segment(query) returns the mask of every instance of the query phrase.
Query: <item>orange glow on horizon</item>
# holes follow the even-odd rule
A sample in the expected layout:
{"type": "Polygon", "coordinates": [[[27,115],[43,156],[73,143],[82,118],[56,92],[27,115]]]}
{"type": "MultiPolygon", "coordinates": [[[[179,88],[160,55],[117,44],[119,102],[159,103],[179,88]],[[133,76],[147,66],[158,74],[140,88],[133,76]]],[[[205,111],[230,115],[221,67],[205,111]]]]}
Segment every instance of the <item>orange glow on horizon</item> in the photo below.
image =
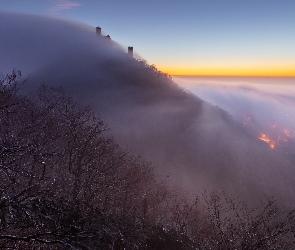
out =
{"type": "Polygon", "coordinates": [[[170,74],[168,75],[181,76],[233,76],[240,77],[238,76],[267,77],[295,77],[295,67],[293,68],[280,68],[258,69],[232,69],[228,68],[224,69],[219,68],[211,69],[209,68],[205,69],[188,69],[159,67],[161,71],[170,74]]]}

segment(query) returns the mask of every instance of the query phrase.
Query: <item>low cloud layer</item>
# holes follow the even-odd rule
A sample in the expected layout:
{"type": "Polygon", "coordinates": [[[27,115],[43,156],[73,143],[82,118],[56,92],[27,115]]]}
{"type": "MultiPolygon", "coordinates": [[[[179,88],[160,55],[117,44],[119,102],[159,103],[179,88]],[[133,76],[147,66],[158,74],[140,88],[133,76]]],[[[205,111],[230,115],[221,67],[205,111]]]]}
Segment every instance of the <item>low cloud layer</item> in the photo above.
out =
{"type": "MultiPolygon", "coordinates": [[[[216,77],[212,78],[206,77],[175,77],[174,80],[178,83],[212,104],[220,107],[232,114],[235,119],[244,124],[245,128],[251,129],[258,133],[268,134],[272,137],[277,137],[287,131],[290,139],[295,139],[295,112],[294,108],[295,102],[295,78],[265,78],[235,77],[231,78],[221,77],[216,77]]],[[[275,141],[277,138],[273,138],[275,141]]]]}
{"type": "MultiPolygon", "coordinates": [[[[123,147],[127,147],[135,154],[139,154],[146,160],[154,162],[159,173],[170,173],[172,185],[181,186],[194,193],[201,192],[203,188],[213,188],[225,190],[230,193],[252,199],[274,194],[288,202],[292,201],[294,186],[295,171],[293,166],[294,162],[289,156],[281,153],[275,154],[267,145],[245,129],[242,122],[236,120],[228,113],[221,109],[230,110],[226,108],[227,103],[217,91],[212,99],[221,98],[219,107],[215,107],[183,89],[142,61],[138,61],[128,55],[126,50],[107,38],[98,36],[93,27],[49,18],[1,13],[0,33],[4,35],[0,41],[0,64],[2,73],[8,73],[15,68],[22,70],[23,74],[30,77],[22,92],[31,93],[42,83],[54,86],[62,86],[68,94],[84,104],[92,104],[102,118],[109,124],[110,132],[123,147]]],[[[233,87],[229,96],[236,96],[237,90],[233,87]]],[[[244,102],[241,96],[236,101],[240,107],[244,102]]],[[[255,97],[254,92],[250,89],[251,96],[259,102],[259,97],[255,97]]],[[[196,94],[205,99],[206,91],[196,94]]],[[[208,96],[212,96],[214,92],[207,92],[208,96]]],[[[272,92],[264,94],[272,96],[272,92]]]]}

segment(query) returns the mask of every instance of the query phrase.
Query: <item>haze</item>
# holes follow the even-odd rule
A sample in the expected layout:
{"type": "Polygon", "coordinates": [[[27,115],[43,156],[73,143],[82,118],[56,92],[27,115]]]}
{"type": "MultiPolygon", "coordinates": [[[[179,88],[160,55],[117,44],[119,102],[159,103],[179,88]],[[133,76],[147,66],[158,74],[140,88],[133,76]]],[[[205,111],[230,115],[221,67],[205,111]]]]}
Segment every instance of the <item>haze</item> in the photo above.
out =
{"type": "MultiPolygon", "coordinates": [[[[23,89],[23,93],[34,93],[39,85],[44,83],[53,86],[61,86],[80,103],[93,105],[102,118],[109,124],[110,132],[121,146],[129,148],[134,154],[141,155],[145,160],[154,162],[157,166],[157,171],[162,175],[170,174],[171,185],[184,188],[194,194],[201,191],[205,188],[225,190],[231,194],[242,196],[250,200],[259,199],[265,195],[275,195],[283,199],[286,204],[293,202],[294,179],[295,173],[293,155],[273,151],[253,133],[248,133],[239,119],[235,119],[227,112],[204,101],[176,84],[171,80],[142,61],[138,61],[127,55],[124,48],[106,38],[96,36],[94,27],[56,19],[16,14],[1,14],[0,32],[3,36],[0,42],[0,63],[3,73],[8,73],[14,68],[21,70],[25,76],[29,76],[29,80],[23,89]]],[[[269,96],[277,96],[272,92],[263,91],[259,92],[233,86],[230,90],[230,95],[237,96],[238,102],[233,98],[227,99],[237,112],[249,103],[263,115],[263,105],[256,105],[261,99],[263,104],[269,102],[269,96]],[[245,94],[246,104],[240,102],[244,92],[248,91],[256,102],[249,102],[249,97],[245,94]]],[[[208,94],[214,95],[212,104],[219,104],[225,108],[226,100],[213,103],[215,99],[222,98],[225,85],[208,94]]],[[[269,104],[279,110],[293,102],[291,100],[282,106],[274,101],[269,104]]],[[[283,123],[287,121],[278,116],[279,121],[283,123]]],[[[200,96],[205,98],[206,91],[200,96]]],[[[258,131],[255,126],[253,131],[258,131]]]]}

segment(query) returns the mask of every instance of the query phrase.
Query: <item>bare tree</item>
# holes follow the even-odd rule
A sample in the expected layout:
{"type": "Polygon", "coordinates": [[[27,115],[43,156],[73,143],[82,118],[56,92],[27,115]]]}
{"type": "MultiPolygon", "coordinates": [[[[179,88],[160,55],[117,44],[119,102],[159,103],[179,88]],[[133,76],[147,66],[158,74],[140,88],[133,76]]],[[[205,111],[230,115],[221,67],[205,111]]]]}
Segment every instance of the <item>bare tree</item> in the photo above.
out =
{"type": "Polygon", "coordinates": [[[285,210],[279,207],[278,202],[273,198],[268,199],[259,206],[254,208],[249,208],[245,202],[238,199],[233,199],[229,197],[224,193],[216,192],[209,194],[205,192],[203,196],[204,204],[203,209],[203,224],[200,228],[199,238],[201,249],[284,249],[292,249],[294,245],[294,221],[295,210],[285,210]]]}
{"type": "Polygon", "coordinates": [[[294,210],[284,210],[274,198],[268,199],[260,207],[253,209],[248,207],[246,203],[238,199],[233,199],[222,193],[215,192],[193,199],[181,190],[169,187],[164,180],[155,175],[153,164],[144,161],[119,147],[106,132],[108,128],[91,107],[81,106],[71,98],[67,97],[62,89],[42,86],[37,96],[33,97],[20,96],[18,91],[23,82],[20,72],[13,71],[11,75],[0,76],[0,249],[7,249],[290,249],[294,248],[294,210]]]}

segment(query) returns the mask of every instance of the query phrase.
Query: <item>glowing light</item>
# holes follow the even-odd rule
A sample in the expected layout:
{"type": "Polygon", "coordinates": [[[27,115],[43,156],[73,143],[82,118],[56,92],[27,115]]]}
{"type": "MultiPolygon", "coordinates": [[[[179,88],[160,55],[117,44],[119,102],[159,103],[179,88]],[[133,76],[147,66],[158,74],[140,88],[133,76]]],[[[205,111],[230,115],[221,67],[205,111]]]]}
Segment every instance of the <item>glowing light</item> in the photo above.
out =
{"type": "Polygon", "coordinates": [[[266,136],[266,134],[261,133],[259,137],[257,138],[260,140],[266,143],[270,146],[271,149],[275,149],[275,142],[266,136]]]}
{"type": "Polygon", "coordinates": [[[257,137],[262,141],[263,141],[267,143],[270,143],[271,140],[264,134],[261,134],[260,137],[257,137]]]}
{"type": "Polygon", "coordinates": [[[295,131],[291,131],[286,129],[282,130],[276,125],[275,124],[271,126],[272,131],[271,133],[273,138],[278,138],[273,140],[264,133],[261,133],[258,139],[268,144],[271,149],[274,149],[284,144],[289,142],[289,140],[291,144],[293,139],[294,141],[295,135],[295,131]]]}

